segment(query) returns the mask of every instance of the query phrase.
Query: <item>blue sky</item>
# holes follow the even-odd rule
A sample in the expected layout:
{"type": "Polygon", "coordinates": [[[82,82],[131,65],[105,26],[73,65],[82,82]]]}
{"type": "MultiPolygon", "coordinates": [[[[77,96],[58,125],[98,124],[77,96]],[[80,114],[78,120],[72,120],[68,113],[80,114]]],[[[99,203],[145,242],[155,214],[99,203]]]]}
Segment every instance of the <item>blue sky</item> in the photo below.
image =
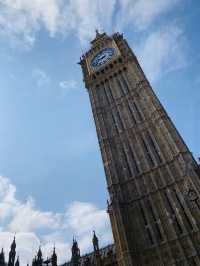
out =
{"type": "Polygon", "coordinates": [[[196,159],[200,154],[200,94],[199,90],[200,84],[199,66],[200,56],[199,44],[200,40],[199,29],[200,5],[198,1],[184,0],[58,0],[0,0],[0,151],[0,201],[0,246],[3,240],[5,250],[8,249],[13,233],[17,231],[18,252],[23,263],[28,262],[41,242],[45,254],[49,254],[55,241],[61,262],[68,259],[70,252],[69,247],[74,234],[79,240],[82,253],[91,249],[91,230],[96,229],[102,245],[112,242],[107,215],[105,211],[107,195],[104,173],[88,96],[82,80],[81,68],[77,63],[82,52],[89,48],[89,41],[95,36],[95,27],[110,34],[115,31],[123,32],[130,45],[133,49],[153,87],[196,159]]]}

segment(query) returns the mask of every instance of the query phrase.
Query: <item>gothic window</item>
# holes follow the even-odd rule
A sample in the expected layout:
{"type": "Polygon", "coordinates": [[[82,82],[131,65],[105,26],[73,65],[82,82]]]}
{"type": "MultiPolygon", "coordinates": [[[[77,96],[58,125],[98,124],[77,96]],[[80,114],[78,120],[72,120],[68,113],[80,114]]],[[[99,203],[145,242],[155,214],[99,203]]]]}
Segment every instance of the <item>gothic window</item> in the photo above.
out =
{"type": "Polygon", "coordinates": [[[114,100],[114,99],[110,85],[108,80],[107,79],[105,85],[108,97],[110,99],[110,103],[115,101],[114,100]]]}
{"type": "Polygon", "coordinates": [[[96,91],[98,102],[101,107],[109,104],[108,97],[107,97],[104,85],[102,84],[101,86],[97,86],[96,89],[96,91]]]}
{"type": "Polygon", "coordinates": [[[127,82],[122,73],[121,76],[120,74],[121,80],[126,94],[127,93],[129,92],[129,87],[127,82]]]}
{"type": "Polygon", "coordinates": [[[137,185],[137,181],[134,180],[131,185],[128,185],[127,188],[129,188],[130,192],[129,191],[130,195],[130,200],[133,199],[137,199],[139,196],[140,195],[139,190],[137,185]]]}
{"type": "Polygon", "coordinates": [[[151,167],[155,166],[152,156],[146,143],[144,139],[142,137],[142,142],[144,150],[144,153],[146,158],[148,162],[151,167]]]}
{"type": "Polygon", "coordinates": [[[169,197],[168,193],[166,192],[164,192],[165,203],[168,211],[170,215],[170,217],[173,223],[176,233],[179,235],[183,233],[183,230],[178,219],[174,208],[169,197]]]}
{"type": "Polygon", "coordinates": [[[149,244],[152,245],[154,244],[154,242],[150,226],[150,224],[149,224],[144,210],[142,204],[140,204],[140,210],[142,218],[143,224],[144,224],[147,238],[149,244]]]}
{"type": "Polygon", "coordinates": [[[113,138],[109,140],[110,142],[111,152],[113,160],[111,161],[113,161],[113,165],[115,173],[116,173],[116,177],[121,177],[121,164],[119,158],[120,157],[119,154],[119,149],[118,151],[117,146],[115,141],[113,138]]]}
{"type": "Polygon", "coordinates": [[[183,191],[184,195],[184,196],[191,208],[194,209],[194,208],[198,209],[199,212],[200,209],[199,196],[197,192],[194,188],[193,185],[188,182],[186,182],[185,184],[184,193],[183,191]]]}
{"type": "Polygon", "coordinates": [[[171,184],[173,181],[172,177],[174,176],[171,175],[171,171],[168,169],[171,169],[167,166],[163,166],[161,169],[161,175],[163,176],[163,180],[164,180],[166,184],[171,184]]]}
{"type": "Polygon", "coordinates": [[[147,200],[147,204],[149,211],[150,214],[152,218],[153,222],[153,227],[157,241],[159,242],[163,240],[163,238],[160,228],[159,223],[159,219],[157,219],[155,211],[150,201],[151,200],[147,200]]]}
{"type": "Polygon", "coordinates": [[[113,113],[113,116],[114,122],[118,132],[121,132],[119,131],[124,130],[124,126],[121,119],[119,112],[116,108],[113,113]]]}
{"type": "Polygon", "coordinates": [[[139,173],[140,172],[138,167],[137,164],[134,154],[131,147],[129,145],[129,155],[131,160],[131,164],[133,167],[134,175],[138,175],[139,173]]]}
{"type": "Polygon", "coordinates": [[[142,195],[146,195],[147,193],[147,187],[145,182],[144,181],[145,177],[141,177],[137,179],[138,184],[140,191],[142,195]]]}
{"type": "Polygon", "coordinates": [[[131,123],[133,120],[134,124],[138,124],[137,123],[134,113],[130,107],[129,102],[127,105],[128,114],[131,120],[131,123]]]}
{"type": "Polygon", "coordinates": [[[105,138],[107,134],[107,130],[106,115],[104,114],[100,114],[98,115],[99,119],[100,126],[102,138],[105,138]]]}
{"type": "Polygon", "coordinates": [[[143,118],[139,109],[136,103],[134,101],[133,106],[135,111],[137,115],[139,121],[142,121],[143,119],[143,118]]]}
{"type": "Polygon", "coordinates": [[[177,167],[175,163],[171,163],[170,166],[170,172],[171,172],[174,179],[177,180],[179,179],[180,181],[181,177],[182,179],[181,174],[179,174],[177,167]]]}
{"type": "Polygon", "coordinates": [[[118,129],[117,126],[116,122],[112,113],[113,112],[107,112],[106,114],[106,118],[107,132],[109,136],[111,136],[115,135],[118,129]]]}
{"type": "Polygon", "coordinates": [[[182,203],[180,198],[176,191],[175,190],[175,195],[176,199],[179,204],[179,205],[181,208],[183,214],[187,223],[187,225],[188,225],[190,230],[193,230],[193,226],[187,213],[185,210],[183,203],[182,203]]]}
{"type": "Polygon", "coordinates": [[[96,86],[96,91],[97,101],[100,106],[102,106],[103,102],[103,98],[102,91],[100,86],[96,86]]]}
{"type": "Polygon", "coordinates": [[[158,170],[158,173],[155,177],[156,183],[158,187],[158,188],[162,188],[167,185],[166,184],[166,183],[163,177],[162,173],[162,169],[161,168],[158,170]]]}
{"type": "Polygon", "coordinates": [[[105,101],[106,99],[105,103],[108,105],[110,102],[110,101],[107,90],[105,86],[105,83],[103,86],[103,92],[105,96],[105,101]]]}
{"type": "Polygon", "coordinates": [[[116,79],[117,83],[120,90],[120,92],[123,96],[124,95],[126,94],[124,89],[119,79],[117,77],[116,79]]]}
{"type": "Polygon", "coordinates": [[[113,92],[112,90],[113,96],[116,100],[117,99],[121,97],[121,92],[117,87],[119,86],[118,81],[118,79],[116,78],[114,78],[110,80],[110,84],[111,90],[113,87],[113,92]]]}
{"type": "Polygon", "coordinates": [[[150,148],[157,162],[158,163],[162,163],[162,160],[160,155],[156,144],[155,143],[155,142],[152,137],[149,133],[146,133],[146,138],[148,142],[150,148]]]}
{"type": "Polygon", "coordinates": [[[92,103],[94,103],[96,106],[98,104],[97,89],[100,87],[98,86],[97,86],[92,89],[94,90],[90,90],[90,96],[92,103]]]}
{"type": "Polygon", "coordinates": [[[122,162],[123,172],[124,170],[127,174],[129,178],[130,177],[132,176],[130,166],[128,160],[127,155],[123,148],[122,149],[121,153],[122,151],[122,162]]]}
{"type": "Polygon", "coordinates": [[[135,102],[131,102],[129,105],[128,103],[129,109],[134,117],[135,117],[136,121],[141,122],[143,119],[141,114],[135,102]]]}

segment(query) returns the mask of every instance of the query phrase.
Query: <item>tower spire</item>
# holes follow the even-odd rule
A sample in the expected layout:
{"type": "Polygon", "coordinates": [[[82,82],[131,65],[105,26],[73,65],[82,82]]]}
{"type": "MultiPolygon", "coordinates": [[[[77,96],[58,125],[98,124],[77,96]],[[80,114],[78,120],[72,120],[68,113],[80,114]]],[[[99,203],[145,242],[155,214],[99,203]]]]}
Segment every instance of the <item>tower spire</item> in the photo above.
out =
{"type": "Polygon", "coordinates": [[[51,258],[52,266],[57,266],[57,257],[55,245],[54,245],[52,257],[51,258]]]}
{"type": "Polygon", "coordinates": [[[42,266],[43,260],[41,248],[41,246],[39,246],[39,250],[38,248],[36,263],[37,261],[37,266],[42,266]]]}
{"type": "Polygon", "coordinates": [[[14,238],[10,248],[9,257],[8,266],[14,266],[15,262],[16,250],[16,246],[15,235],[14,238]]]}
{"type": "Polygon", "coordinates": [[[5,266],[5,257],[3,247],[0,254],[0,266],[5,266]]]}
{"type": "Polygon", "coordinates": [[[97,236],[96,235],[95,231],[93,231],[93,239],[92,239],[94,251],[95,253],[99,253],[99,241],[97,236]]]}
{"type": "Polygon", "coordinates": [[[80,263],[80,250],[78,246],[78,244],[75,238],[73,236],[73,243],[71,251],[72,249],[72,255],[71,262],[73,266],[78,266],[80,263]]]}

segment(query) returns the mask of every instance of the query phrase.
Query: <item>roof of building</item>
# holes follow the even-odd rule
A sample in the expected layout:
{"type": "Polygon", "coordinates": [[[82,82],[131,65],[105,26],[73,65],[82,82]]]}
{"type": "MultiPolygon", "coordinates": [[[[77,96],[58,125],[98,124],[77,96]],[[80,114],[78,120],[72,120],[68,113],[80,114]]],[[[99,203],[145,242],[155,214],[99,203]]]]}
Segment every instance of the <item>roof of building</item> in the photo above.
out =
{"type": "MultiPolygon", "coordinates": [[[[115,245],[113,244],[111,244],[107,246],[100,249],[99,251],[99,255],[101,259],[101,260],[105,261],[109,261],[108,262],[109,265],[109,262],[115,260],[116,254],[115,245]]],[[[92,252],[81,256],[80,261],[80,266],[84,265],[85,261],[88,259],[89,259],[91,263],[95,260],[95,254],[96,253],[92,252]]],[[[60,266],[70,266],[71,264],[71,262],[67,262],[60,266]]],[[[103,264],[106,265],[107,263],[103,264]]]]}

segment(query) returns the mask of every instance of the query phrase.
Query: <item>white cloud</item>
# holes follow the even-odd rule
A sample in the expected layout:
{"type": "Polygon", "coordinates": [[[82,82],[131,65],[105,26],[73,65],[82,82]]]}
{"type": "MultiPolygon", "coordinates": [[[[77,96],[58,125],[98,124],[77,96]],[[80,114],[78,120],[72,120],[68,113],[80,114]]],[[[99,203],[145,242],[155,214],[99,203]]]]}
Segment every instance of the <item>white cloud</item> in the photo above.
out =
{"type": "Polygon", "coordinates": [[[100,237],[100,241],[101,245],[110,243],[112,240],[108,216],[105,210],[98,209],[94,204],[83,202],[73,202],[67,207],[65,212],[61,213],[46,212],[37,209],[32,199],[28,199],[25,203],[16,198],[16,188],[7,177],[0,177],[0,228],[0,243],[5,248],[6,254],[8,254],[11,242],[16,231],[17,252],[18,252],[20,256],[22,265],[30,263],[38,248],[41,242],[44,256],[50,256],[54,242],[55,242],[58,256],[59,263],[66,261],[70,258],[70,250],[72,235],[76,235],[79,241],[82,253],[86,252],[92,248],[91,239],[92,230],[96,230],[100,237]]]}
{"type": "Polygon", "coordinates": [[[57,25],[59,14],[59,8],[58,1],[54,0],[35,0],[31,1],[23,0],[0,0],[0,24],[1,32],[18,41],[22,39],[25,44],[29,46],[33,46],[35,39],[35,32],[39,29],[41,24],[45,26],[45,27],[50,33],[52,37],[57,29],[57,25]],[[13,21],[15,22],[13,26],[13,21]]]}
{"type": "Polygon", "coordinates": [[[8,228],[9,229],[13,232],[15,231],[20,232],[31,232],[36,230],[37,229],[43,229],[41,228],[48,229],[52,229],[56,230],[60,225],[60,215],[49,212],[42,212],[38,210],[36,210],[32,200],[29,199],[25,204],[18,203],[13,209],[13,214],[12,221],[9,223],[8,228]],[[23,218],[26,217],[25,219],[23,218]]]}
{"type": "Polygon", "coordinates": [[[146,39],[142,39],[141,43],[136,47],[136,53],[143,68],[145,72],[150,80],[154,80],[158,79],[160,75],[186,66],[186,41],[185,36],[181,28],[176,25],[171,24],[170,26],[166,26],[155,32],[151,32],[146,39]]]}
{"type": "Polygon", "coordinates": [[[120,29],[125,25],[130,24],[134,25],[135,29],[138,30],[143,30],[150,26],[152,22],[153,22],[159,17],[173,8],[180,0],[133,0],[119,0],[120,6],[120,8],[119,15],[121,19],[118,25],[120,29]]]}
{"type": "MultiPolygon", "coordinates": [[[[60,33],[67,36],[73,34],[77,36],[82,43],[88,42],[94,35],[95,28],[100,28],[108,32],[115,28],[115,30],[122,30],[128,26],[134,31],[145,32],[146,39],[142,38],[142,42],[138,44],[140,37],[135,41],[136,53],[141,60],[145,70],[151,79],[155,79],[159,76],[161,71],[169,71],[180,67],[185,64],[184,51],[182,44],[186,43],[183,37],[183,29],[179,26],[175,26],[170,23],[166,24],[157,31],[153,31],[151,25],[156,22],[160,22],[165,14],[178,6],[181,0],[128,0],[92,0],[34,0],[30,1],[24,0],[0,0],[0,33],[6,34],[15,40],[23,40],[28,47],[34,44],[36,34],[42,27],[50,33],[50,37],[60,33]],[[13,28],[13,21],[15,21],[15,25],[13,28]]],[[[50,83],[50,78],[42,69],[37,69],[33,72],[33,76],[39,88],[50,83]]],[[[62,94],[77,88],[77,83],[73,80],[64,80],[59,83],[62,94]]]]}
{"type": "Polygon", "coordinates": [[[65,81],[60,81],[59,85],[62,89],[66,89],[68,91],[72,89],[76,89],[77,87],[77,82],[74,80],[63,80],[65,81]]]}
{"type": "Polygon", "coordinates": [[[122,29],[128,24],[134,25],[135,29],[140,30],[146,29],[157,18],[171,10],[181,0],[108,0],[92,0],[34,0],[30,1],[24,0],[0,0],[0,32],[5,34],[17,40],[22,40],[29,46],[33,45],[35,41],[35,33],[43,27],[53,36],[57,33],[61,33],[65,35],[73,33],[83,42],[87,41],[93,37],[95,28],[99,28],[102,30],[111,31],[115,28],[122,29]],[[117,5],[119,10],[116,14],[116,9],[117,5]],[[13,21],[15,21],[15,27],[13,27],[13,21]]]}
{"type": "Polygon", "coordinates": [[[36,83],[38,87],[42,87],[49,84],[50,82],[50,78],[46,72],[44,70],[40,69],[34,69],[32,73],[32,76],[36,83]]]}
{"type": "Polygon", "coordinates": [[[114,7],[116,0],[112,0],[108,1],[104,0],[97,0],[93,1],[87,0],[34,0],[30,1],[24,0],[0,0],[0,32],[13,40],[20,42],[22,41],[28,46],[32,46],[35,41],[35,33],[43,27],[50,33],[50,36],[54,36],[58,32],[65,34],[73,32],[82,41],[89,38],[94,35],[94,28],[108,28],[111,24],[114,7]],[[15,21],[15,25],[13,28],[13,21],[15,21]]]}
{"type": "Polygon", "coordinates": [[[116,1],[117,0],[96,0],[92,1],[88,0],[69,0],[67,6],[66,4],[64,10],[61,14],[60,25],[63,33],[67,30],[72,31],[79,37],[79,39],[83,42],[90,39],[94,36],[94,30],[97,28],[105,29],[109,30],[112,24],[112,18],[116,1]]]}
{"type": "Polygon", "coordinates": [[[89,203],[77,202],[73,202],[68,208],[66,212],[66,219],[70,222],[66,224],[71,227],[77,236],[80,236],[86,234],[84,233],[89,234],[90,231],[91,233],[91,228],[96,229],[97,231],[102,229],[103,227],[108,226],[108,222],[109,223],[107,214],[104,210],[100,210],[93,204],[89,203]]]}

